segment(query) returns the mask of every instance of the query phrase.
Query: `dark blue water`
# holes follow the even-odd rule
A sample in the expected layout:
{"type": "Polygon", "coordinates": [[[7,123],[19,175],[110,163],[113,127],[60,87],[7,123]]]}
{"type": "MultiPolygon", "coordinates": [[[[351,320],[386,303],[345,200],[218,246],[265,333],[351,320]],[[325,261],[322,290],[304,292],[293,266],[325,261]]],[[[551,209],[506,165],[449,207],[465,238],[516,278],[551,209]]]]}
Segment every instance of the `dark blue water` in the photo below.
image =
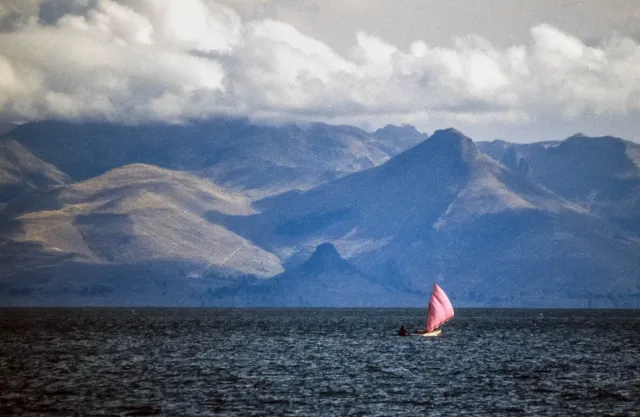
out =
{"type": "Polygon", "coordinates": [[[0,416],[160,415],[173,416],[248,415],[478,416],[489,415],[570,416],[640,416],[640,311],[570,310],[458,310],[440,338],[398,337],[393,334],[400,324],[417,329],[424,322],[424,310],[332,309],[235,310],[220,309],[0,309],[0,416]]]}

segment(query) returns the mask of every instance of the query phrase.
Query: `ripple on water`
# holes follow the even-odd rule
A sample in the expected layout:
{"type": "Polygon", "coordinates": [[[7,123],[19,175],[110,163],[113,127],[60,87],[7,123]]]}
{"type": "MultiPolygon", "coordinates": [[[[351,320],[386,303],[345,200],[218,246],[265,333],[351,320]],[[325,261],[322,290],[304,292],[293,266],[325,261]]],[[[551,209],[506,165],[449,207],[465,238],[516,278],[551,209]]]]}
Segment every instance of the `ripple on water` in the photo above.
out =
{"type": "Polygon", "coordinates": [[[146,416],[273,415],[439,415],[638,416],[640,384],[639,352],[640,328],[639,311],[545,311],[542,320],[536,310],[459,310],[439,339],[393,336],[400,324],[417,325],[423,322],[424,310],[390,309],[281,310],[167,309],[8,309],[0,311],[0,416],[83,415],[146,416]]]}

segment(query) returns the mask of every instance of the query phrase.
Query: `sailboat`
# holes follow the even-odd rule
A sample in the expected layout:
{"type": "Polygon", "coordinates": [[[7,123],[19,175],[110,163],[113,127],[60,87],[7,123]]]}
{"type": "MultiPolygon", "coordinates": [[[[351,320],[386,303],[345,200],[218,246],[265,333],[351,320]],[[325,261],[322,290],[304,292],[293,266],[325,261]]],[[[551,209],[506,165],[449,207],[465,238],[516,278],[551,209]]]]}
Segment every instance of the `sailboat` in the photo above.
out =
{"type": "Polygon", "coordinates": [[[434,282],[434,286],[428,308],[426,327],[426,331],[418,333],[426,337],[432,337],[440,335],[441,331],[440,327],[454,316],[454,311],[451,303],[444,291],[436,284],[434,282]]]}

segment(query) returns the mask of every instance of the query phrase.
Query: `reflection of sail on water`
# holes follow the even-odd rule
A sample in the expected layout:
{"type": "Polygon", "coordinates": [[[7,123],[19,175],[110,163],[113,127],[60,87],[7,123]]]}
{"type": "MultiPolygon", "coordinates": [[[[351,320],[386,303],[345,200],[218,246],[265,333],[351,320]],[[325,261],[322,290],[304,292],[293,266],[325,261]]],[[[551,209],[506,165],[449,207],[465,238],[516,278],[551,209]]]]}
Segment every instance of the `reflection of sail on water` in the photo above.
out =
{"type": "Polygon", "coordinates": [[[451,303],[444,291],[436,284],[434,284],[434,288],[431,297],[428,309],[427,323],[426,328],[427,332],[431,332],[453,317],[454,315],[454,311],[451,303]]]}

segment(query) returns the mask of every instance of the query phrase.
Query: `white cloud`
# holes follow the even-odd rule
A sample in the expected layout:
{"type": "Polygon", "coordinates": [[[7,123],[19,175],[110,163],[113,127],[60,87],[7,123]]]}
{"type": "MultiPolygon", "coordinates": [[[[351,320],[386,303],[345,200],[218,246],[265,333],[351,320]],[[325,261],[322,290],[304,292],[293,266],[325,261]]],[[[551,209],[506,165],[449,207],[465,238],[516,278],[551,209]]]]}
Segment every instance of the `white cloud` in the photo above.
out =
{"type": "Polygon", "coordinates": [[[93,32],[92,34],[100,34],[107,40],[113,40],[117,42],[124,43],[152,44],[153,42],[155,33],[154,28],[147,17],[137,13],[128,7],[109,0],[105,0],[97,4],[95,9],[89,10],[86,16],[82,16],[70,14],[64,16],[58,21],[57,26],[62,29],[66,28],[78,31],[93,32]]]}
{"type": "Polygon", "coordinates": [[[151,24],[155,30],[154,41],[161,45],[170,46],[186,50],[192,49],[205,52],[218,51],[229,51],[239,39],[241,27],[240,18],[236,12],[229,8],[212,1],[200,0],[184,0],[170,1],[142,0],[124,1],[120,1],[140,16],[144,16],[151,24]]]}
{"type": "Polygon", "coordinates": [[[39,11],[43,2],[6,1],[0,12],[10,24],[0,35],[0,119],[78,118],[99,118],[129,122],[205,117],[222,112],[252,116],[313,119],[375,125],[392,121],[423,124],[435,122],[470,126],[511,125],[533,122],[550,114],[559,114],[568,122],[590,115],[621,116],[640,112],[640,45],[630,38],[614,36],[600,46],[588,46],[580,40],[544,23],[531,29],[531,43],[500,49],[478,36],[461,36],[451,48],[433,47],[419,40],[401,49],[376,36],[359,31],[350,53],[342,55],[284,22],[269,20],[242,21],[236,11],[212,1],[101,0],[91,1],[68,1],[68,7],[44,20],[39,11]]]}

